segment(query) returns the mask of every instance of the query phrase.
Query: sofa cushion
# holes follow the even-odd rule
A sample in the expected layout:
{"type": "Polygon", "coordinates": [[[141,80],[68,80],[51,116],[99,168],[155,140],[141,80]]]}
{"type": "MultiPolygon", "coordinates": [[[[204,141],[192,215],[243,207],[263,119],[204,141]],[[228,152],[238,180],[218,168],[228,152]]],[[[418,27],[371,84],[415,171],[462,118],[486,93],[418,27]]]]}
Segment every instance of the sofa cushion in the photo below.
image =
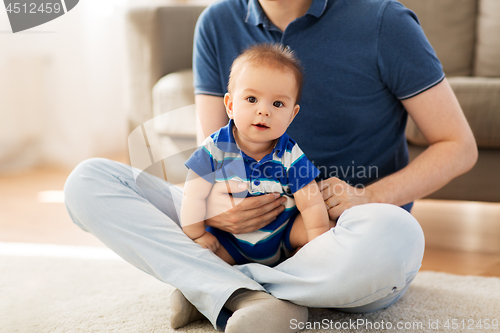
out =
{"type": "MultiPolygon", "coordinates": [[[[483,148],[500,148],[500,78],[460,77],[455,77],[447,79],[454,91],[468,121],[474,134],[478,147],[483,148]]],[[[406,134],[408,140],[411,144],[424,146],[429,144],[418,129],[413,121],[409,118],[406,134]]]]}
{"type": "Polygon", "coordinates": [[[474,76],[495,77],[500,77],[500,0],[480,0],[479,7],[476,56],[474,67],[474,76]]]}
{"type": "Polygon", "coordinates": [[[472,75],[476,20],[477,4],[477,0],[399,0],[402,4],[416,13],[420,21],[422,27],[429,41],[435,50],[438,57],[442,63],[444,71],[448,76],[467,76],[472,75]]]}
{"type": "MultiPolygon", "coordinates": [[[[425,197],[427,199],[482,201],[489,202],[500,202],[500,173],[497,171],[500,170],[500,155],[497,149],[479,149],[479,157],[474,167],[468,172],[452,180],[447,185],[425,197]]],[[[410,162],[418,156],[424,151],[425,147],[411,146],[409,148],[410,162]]]]}

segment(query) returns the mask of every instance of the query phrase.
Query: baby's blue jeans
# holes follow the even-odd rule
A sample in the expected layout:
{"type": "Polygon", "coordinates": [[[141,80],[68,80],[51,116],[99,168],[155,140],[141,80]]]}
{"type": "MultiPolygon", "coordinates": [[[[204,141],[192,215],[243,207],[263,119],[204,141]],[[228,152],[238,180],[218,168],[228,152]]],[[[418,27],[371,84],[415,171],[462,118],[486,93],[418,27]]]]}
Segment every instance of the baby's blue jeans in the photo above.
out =
{"type": "Polygon", "coordinates": [[[143,173],[135,180],[132,167],[121,163],[100,158],[94,158],[81,162],[70,175],[65,185],[65,204],[72,219],[80,228],[93,234],[125,260],[154,277],[179,289],[192,304],[211,321],[215,328],[222,329],[229,314],[223,306],[233,292],[241,288],[265,291],[278,298],[309,307],[327,307],[349,312],[369,312],[386,308],[398,300],[404,293],[420,268],[424,250],[424,239],[421,227],[411,214],[399,207],[387,204],[369,204],[351,207],[341,215],[335,227],[307,244],[292,257],[273,268],[253,263],[236,266],[230,266],[210,251],[201,247],[186,236],[180,228],[178,213],[182,197],[182,190],[157,177],[143,173]]]}

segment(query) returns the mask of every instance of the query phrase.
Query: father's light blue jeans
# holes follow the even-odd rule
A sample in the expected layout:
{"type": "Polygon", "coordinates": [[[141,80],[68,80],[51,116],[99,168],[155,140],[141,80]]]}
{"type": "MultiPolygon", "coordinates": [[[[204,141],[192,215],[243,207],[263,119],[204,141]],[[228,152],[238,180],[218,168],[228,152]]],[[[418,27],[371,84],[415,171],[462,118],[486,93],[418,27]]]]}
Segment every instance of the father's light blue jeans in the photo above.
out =
{"type": "Polygon", "coordinates": [[[70,175],[64,189],[67,210],[75,223],[84,230],[92,233],[121,257],[143,271],[179,289],[211,322],[215,327],[221,329],[227,319],[227,312],[222,310],[226,301],[235,290],[242,288],[266,291],[276,297],[309,307],[327,307],[352,312],[368,312],[386,308],[399,299],[406,290],[420,268],[424,250],[424,237],[420,225],[408,212],[396,206],[385,204],[370,204],[352,207],[344,212],[338,220],[337,226],[306,245],[292,257],[273,268],[254,263],[237,266],[230,266],[212,253],[192,241],[181,230],[175,205],[180,206],[182,191],[159,178],[143,173],[135,180],[130,166],[121,163],[99,158],[83,161],[70,175]]]}

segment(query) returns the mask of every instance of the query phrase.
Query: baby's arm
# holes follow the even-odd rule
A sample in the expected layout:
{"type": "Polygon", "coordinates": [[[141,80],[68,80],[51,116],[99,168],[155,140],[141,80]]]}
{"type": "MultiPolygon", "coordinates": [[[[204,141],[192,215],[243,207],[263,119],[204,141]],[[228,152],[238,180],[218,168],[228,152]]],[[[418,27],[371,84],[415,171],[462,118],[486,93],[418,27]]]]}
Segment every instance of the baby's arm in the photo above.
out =
{"type": "Polygon", "coordinates": [[[316,182],[314,180],[300,190],[294,193],[294,197],[296,205],[301,214],[307,234],[308,243],[309,242],[318,236],[329,230],[329,220],[321,192],[316,182]]]}
{"type": "Polygon", "coordinates": [[[184,188],[183,197],[181,208],[181,223],[183,231],[198,244],[215,252],[219,246],[217,239],[211,234],[205,231],[205,226],[204,222],[206,211],[206,199],[211,190],[213,185],[201,177],[191,170],[189,170],[184,188]]]}

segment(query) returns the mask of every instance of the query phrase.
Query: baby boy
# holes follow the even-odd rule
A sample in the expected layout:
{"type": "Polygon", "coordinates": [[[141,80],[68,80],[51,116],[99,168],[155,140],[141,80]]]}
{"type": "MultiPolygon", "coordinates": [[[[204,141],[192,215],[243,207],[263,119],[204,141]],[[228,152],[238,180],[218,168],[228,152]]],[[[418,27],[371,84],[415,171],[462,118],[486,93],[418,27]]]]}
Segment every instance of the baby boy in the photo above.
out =
{"type": "Polygon", "coordinates": [[[188,236],[203,247],[211,250],[229,264],[240,264],[255,262],[273,266],[285,259],[293,250],[306,244],[329,229],[329,220],[322,195],[315,180],[319,173],[318,169],[307,159],[294,140],[284,133],[299,111],[299,100],[303,78],[300,65],[292,53],[279,45],[262,44],[254,46],[243,52],[232,64],[228,87],[224,100],[229,123],[208,137],[185,164],[189,169],[181,209],[181,222],[183,230],[188,236]],[[257,231],[241,234],[233,234],[211,227],[205,227],[206,200],[215,182],[225,182],[229,180],[244,182],[248,189],[247,197],[276,192],[286,197],[285,209],[274,221],[257,231]]]}

